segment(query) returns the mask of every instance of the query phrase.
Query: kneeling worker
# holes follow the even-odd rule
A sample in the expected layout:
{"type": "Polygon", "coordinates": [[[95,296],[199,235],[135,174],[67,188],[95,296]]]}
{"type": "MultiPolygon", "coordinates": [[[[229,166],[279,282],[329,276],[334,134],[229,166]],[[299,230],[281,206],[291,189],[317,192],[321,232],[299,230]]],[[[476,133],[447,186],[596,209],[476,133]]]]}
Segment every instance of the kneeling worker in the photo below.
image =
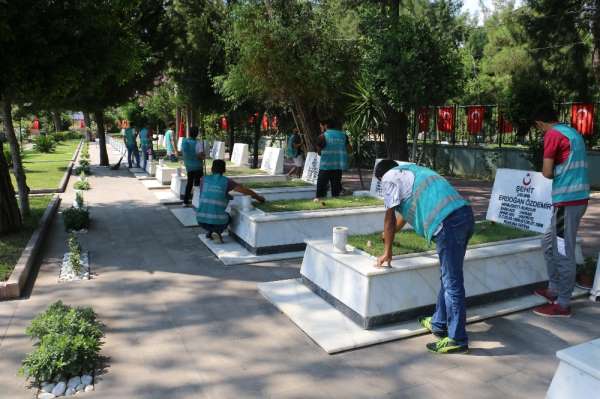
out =
{"type": "Polygon", "coordinates": [[[196,216],[199,226],[207,231],[206,238],[212,239],[213,233],[216,233],[221,243],[224,242],[221,235],[229,225],[231,217],[226,211],[229,201],[232,197],[228,193],[233,190],[245,195],[249,195],[260,203],[266,202],[264,198],[256,193],[252,190],[224,176],[226,169],[225,161],[221,160],[214,160],[212,164],[212,174],[202,178],[200,186],[200,198],[199,205],[196,216]]]}
{"type": "Polygon", "coordinates": [[[408,222],[416,233],[424,237],[428,242],[435,241],[441,268],[441,287],[438,295],[435,313],[430,317],[419,317],[420,324],[439,338],[437,342],[427,344],[428,351],[439,353],[464,353],[468,351],[468,339],[466,331],[466,316],[465,293],[463,277],[463,264],[468,242],[474,231],[474,219],[471,207],[449,183],[446,179],[430,169],[414,165],[406,165],[398,166],[394,160],[381,160],[375,169],[375,177],[381,181],[386,211],[384,225],[384,253],[377,261],[377,267],[391,267],[393,241],[396,233],[408,222]]]}

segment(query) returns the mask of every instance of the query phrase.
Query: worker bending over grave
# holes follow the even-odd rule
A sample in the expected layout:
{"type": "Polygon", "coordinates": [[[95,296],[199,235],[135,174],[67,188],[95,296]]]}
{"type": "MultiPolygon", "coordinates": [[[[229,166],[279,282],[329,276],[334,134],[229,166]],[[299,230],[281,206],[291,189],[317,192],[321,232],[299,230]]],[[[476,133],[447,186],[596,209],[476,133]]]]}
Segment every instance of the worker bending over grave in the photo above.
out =
{"type": "Polygon", "coordinates": [[[211,175],[205,176],[201,179],[200,188],[200,196],[199,205],[196,216],[199,226],[207,231],[206,238],[213,239],[213,234],[216,234],[220,242],[223,243],[222,234],[228,226],[231,220],[230,216],[226,211],[229,201],[233,198],[228,194],[232,190],[251,197],[261,203],[265,202],[265,199],[252,190],[224,176],[226,169],[226,165],[224,160],[214,160],[212,164],[211,175]]]}
{"type": "Polygon", "coordinates": [[[553,213],[550,226],[544,236],[543,247],[549,278],[549,284],[547,288],[535,290],[535,294],[546,299],[548,304],[534,309],[534,313],[548,317],[571,317],[570,300],[575,286],[576,270],[576,261],[575,252],[577,231],[581,220],[587,208],[590,190],[587,166],[587,157],[585,144],[583,138],[576,130],[565,124],[558,122],[558,116],[551,102],[547,104],[540,104],[533,116],[538,128],[544,132],[543,176],[552,180],[552,193],[553,213]]]}
{"type": "Polygon", "coordinates": [[[420,317],[418,323],[441,339],[426,345],[429,351],[437,353],[463,353],[468,351],[468,339],[466,331],[466,311],[463,266],[467,245],[474,231],[474,219],[471,207],[452,186],[447,180],[432,170],[416,165],[399,165],[393,160],[383,160],[376,166],[375,177],[382,182],[382,189],[386,211],[384,223],[384,254],[377,259],[376,267],[391,267],[392,248],[396,233],[408,222],[416,232],[430,242],[435,241],[441,269],[441,286],[438,296],[435,312],[432,317],[420,317]]]}
{"type": "Polygon", "coordinates": [[[342,190],[342,172],[348,168],[348,154],[352,149],[347,135],[341,129],[341,122],[336,118],[331,118],[319,123],[322,133],[317,140],[317,150],[321,157],[317,182],[315,203],[327,196],[329,185],[331,184],[332,197],[339,197],[342,190]]]}
{"type": "Polygon", "coordinates": [[[187,180],[183,202],[186,207],[190,205],[190,199],[192,195],[192,190],[194,186],[199,186],[203,173],[203,161],[205,157],[204,149],[202,140],[198,141],[199,128],[196,126],[190,126],[188,133],[188,137],[184,138],[182,142],[182,154],[187,175],[187,180]]]}

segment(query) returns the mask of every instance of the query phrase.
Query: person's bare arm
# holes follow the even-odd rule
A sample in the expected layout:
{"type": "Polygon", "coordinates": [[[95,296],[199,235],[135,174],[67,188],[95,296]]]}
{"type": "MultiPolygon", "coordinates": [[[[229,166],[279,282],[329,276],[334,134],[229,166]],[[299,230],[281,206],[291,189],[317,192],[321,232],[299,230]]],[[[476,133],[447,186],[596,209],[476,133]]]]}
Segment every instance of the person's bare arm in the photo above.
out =
{"type": "Polygon", "coordinates": [[[257,193],[250,189],[239,184],[233,189],[233,190],[245,195],[249,195],[250,196],[256,200],[261,203],[265,203],[265,198],[257,194],[257,193]]]}
{"type": "Polygon", "coordinates": [[[378,257],[376,267],[391,267],[392,253],[392,246],[394,239],[398,222],[397,221],[395,210],[391,208],[386,211],[384,221],[384,252],[382,256],[378,257]],[[387,262],[387,266],[383,265],[387,262]]]}
{"type": "Polygon", "coordinates": [[[543,161],[543,165],[542,172],[543,176],[551,180],[554,176],[553,172],[554,170],[554,159],[550,158],[544,158],[543,161]]]}

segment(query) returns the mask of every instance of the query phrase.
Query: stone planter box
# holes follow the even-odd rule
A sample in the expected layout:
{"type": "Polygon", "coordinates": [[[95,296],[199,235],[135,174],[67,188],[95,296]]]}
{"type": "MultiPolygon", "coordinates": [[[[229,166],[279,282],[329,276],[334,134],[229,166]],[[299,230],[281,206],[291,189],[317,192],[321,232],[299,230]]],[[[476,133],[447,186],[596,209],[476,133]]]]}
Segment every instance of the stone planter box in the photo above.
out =
{"type": "Polygon", "coordinates": [[[157,162],[153,160],[152,161],[148,160],[146,166],[146,172],[151,176],[155,176],[156,172],[157,162]]]}
{"type": "Polygon", "coordinates": [[[259,255],[303,250],[306,246],[305,242],[306,238],[319,239],[331,238],[333,227],[338,226],[347,226],[353,234],[369,234],[382,230],[385,211],[384,206],[378,206],[322,210],[267,213],[257,209],[243,210],[233,203],[231,209],[232,222],[230,226],[230,234],[242,245],[254,254],[259,255]]]}
{"type": "Polygon", "coordinates": [[[157,165],[156,167],[155,176],[156,174],[156,179],[160,184],[165,185],[170,185],[172,179],[172,175],[176,174],[177,170],[178,169],[170,167],[163,165],[157,165]]]}
{"type": "MultiPolygon", "coordinates": [[[[397,256],[393,258],[391,269],[374,268],[375,258],[364,252],[353,248],[346,254],[334,253],[331,238],[324,240],[308,240],[301,270],[301,277],[305,285],[361,327],[367,329],[387,324],[400,322],[433,312],[440,286],[440,273],[439,260],[435,251],[397,256]]],[[[546,268],[539,236],[471,246],[467,251],[464,266],[464,281],[468,307],[527,294],[547,280],[546,268]]],[[[581,248],[578,242],[577,253],[582,259],[581,248]]],[[[352,234],[360,234],[351,227],[352,234]]]]}
{"type": "Polygon", "coordinates": [[[287,175],[283,174],[273,175],[258,174],[256,175],[248,175],[234,176],[230,176],[230,178],[239,183],[244,184],[252,182],[282,182],[287,180],[287,175]]]}

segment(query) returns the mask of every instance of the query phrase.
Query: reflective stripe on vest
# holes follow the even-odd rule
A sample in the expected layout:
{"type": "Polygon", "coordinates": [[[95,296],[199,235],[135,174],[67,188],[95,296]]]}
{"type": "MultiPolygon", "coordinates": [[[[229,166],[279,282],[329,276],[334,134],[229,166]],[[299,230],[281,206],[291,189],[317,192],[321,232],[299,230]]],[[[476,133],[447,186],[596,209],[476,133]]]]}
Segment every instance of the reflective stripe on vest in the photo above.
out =
{"type": "Polygon", "coordinates": [[[221,175],[211,175],[203,177],[202,190],[200,196],[199,206],[196,214],[196,218],[199,223],[212,224],[218,225],[227,223],[229,216],[225,211],[228,203],[227,196],[227,178],[221,175]]]}
{"type": "Polygon", "coordinates": [[[326,145],[321,151],[320,168],[322,170],[344,170],[348,167],[347,136],[343,132],[336,130],[327,130],[324,134],[326,145]]]}
{"type": "Polygon", "coordinates": [[[196,149],[197,140],[189,138],[184,138],[182,142],[182,150],[183,158],[185,166],[188,171],[197,171],[202,169],[202,162],[197,158],[196,149]]]}
{"type": "Polygon", "coordinates": [[[427,168],[415,165],[403,165],[393,169],[410,171],[414,174],[415,178],[413,185],[413,190],[411,196],[403,201],[397,208],[407,222],[412,225],[416,233],[426,238],[429,243],[432,239],[434,234],[445,218],[458,208],[468,205],[468,203],[444,178],[433,171],[427,168]]]}
{"type": "Polygon", "coordinates": [[[552,202],[555,204],[563,202],[575,201],[589,198],[589,192],[590,188],[587,170],[587,157],[585,143],[581,135],[575,129],[563,124],[558,124],[552,127],[564,136],[569,140],[570,148],[569,158],[561,164],[555,166],[554,171],[554,177],[552,183],[552,202]]]}

